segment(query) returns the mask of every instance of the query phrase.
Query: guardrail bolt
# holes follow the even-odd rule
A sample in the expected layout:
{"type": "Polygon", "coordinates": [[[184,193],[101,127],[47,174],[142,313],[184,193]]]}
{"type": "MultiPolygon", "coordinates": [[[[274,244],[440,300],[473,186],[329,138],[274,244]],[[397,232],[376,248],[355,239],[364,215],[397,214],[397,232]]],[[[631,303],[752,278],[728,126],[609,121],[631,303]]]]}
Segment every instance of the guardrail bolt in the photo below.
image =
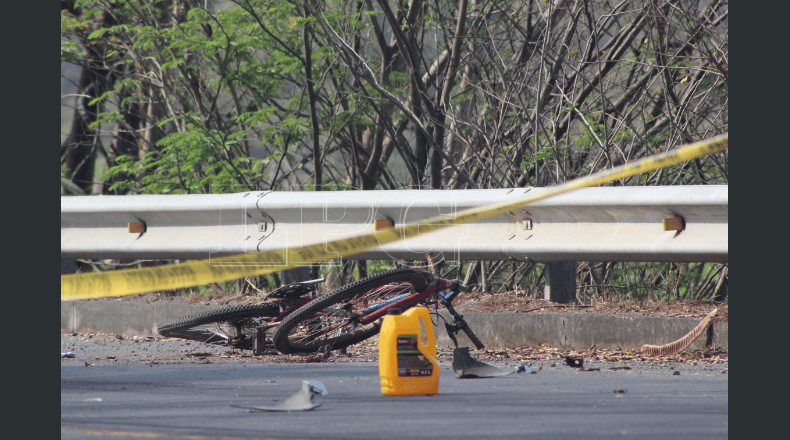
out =
{"type": "Polygon", "coordinates": [[[392,220],[375,220],[375,230],[378,230],[391,227],[394,227],[394,221],[392,220]]]}
{"type": "Polygon", "coordinates": [[[662,220],[663,226],[663,231],[681,231],[685,229],[685,220],[681,217],[675,217],[662,220]]]}
{"type": "Polygon", "coordinates": [[[131,222],[133,223],[128,223],[128,232],[131,233],[145,233],[147,228],[146,229],[146,224],[143,222],[131,222]]]}

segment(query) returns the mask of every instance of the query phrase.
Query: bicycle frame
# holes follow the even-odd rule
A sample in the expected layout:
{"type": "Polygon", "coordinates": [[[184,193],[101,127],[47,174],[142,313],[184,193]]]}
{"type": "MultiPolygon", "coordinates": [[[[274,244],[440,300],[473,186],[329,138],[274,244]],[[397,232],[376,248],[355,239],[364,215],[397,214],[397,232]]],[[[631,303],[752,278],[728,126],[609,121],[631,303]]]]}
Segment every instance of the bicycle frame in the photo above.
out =
{"type": "MultiPolygon", "coordinates": [[[[483,349],[484,345],[469,327],[461,314],[457,313],[451,303],[460,292],[465,290],[458,280],[449,280],[433,277],[433,281],[423,290],[412,295],[405,294],[376,305],[366,308],[362,313],[373,312],[360,317],[359,324],[364,325],[372,323],[386,315],[389,310],[394,308],[407,309],[437,293],[440,302],[454,318],[452,323],[445,322],[445,327],[451,340],[458,348],[458,342],[455,335],[460,331],[464,331],[477,349],[483,349]],[[448,290],[451,292],[445,296],[440,293],[448,290]]],[[[333,329],[339,327],[334,325],[333,329]]]]}
{"type": "MultiPolygon", "coordinates": [[[[426,288],[413,294],[409,294],[410,286],[404,286],[394,287],[390,293],[398,294],[399,291],[404,293],[396,297],[380,303],[362,309],[358,324],[363,326],[372,323],[386,315],[389,310],[394,308],[407,309],[415,305],[421,301],[426,300],[438,292],[450,290],[450,294],[440,299],[454,317],[454,325],[448,328],[448,332],[452,331],[456,333],[461,329],[471,332],[463,320],[463,316],[456,313],[449,303],[463,288],[458,280],[449,280],[433,277],[433,278],[426,288]]],[[[321,334],[329,334],[344,326],[347,322],[340,322],[322,331],[321,334]]],[[[359,295],[364,296],[372,291],[368,291],[359,295]]],[[[455,340],[454,334],[450,333],[450,337],[455,340]]],[[[482,347],[478,340],[475,345],[482,347]]]]}
{"type": "Polygon", "coordinates": [[[367,314],[360,319],[360,324],[365,325],[375,321],[387,314],[388,310],[395,308],[406,309],[410,308],[420,301],[428,299],[436,292],[457,289],[460,285],[458,282],[437,278],[436,281],[428,285],[424,290],[411,295],[400,296],[392,299],[386,302],[372,307],[379,307],[373,313],[367,314]]]}

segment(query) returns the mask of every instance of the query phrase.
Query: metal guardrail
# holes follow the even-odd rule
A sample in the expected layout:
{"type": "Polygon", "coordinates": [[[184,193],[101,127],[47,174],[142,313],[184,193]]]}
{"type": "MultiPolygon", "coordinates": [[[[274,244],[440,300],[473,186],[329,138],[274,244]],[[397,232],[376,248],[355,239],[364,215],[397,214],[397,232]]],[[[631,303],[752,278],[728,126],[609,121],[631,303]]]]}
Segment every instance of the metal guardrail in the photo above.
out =
{"type": "MultiPolygon", "coordinates": [[[[217,195],[61,196],[61,258],[123,258],[202,259],[225,255],[280,249],[355,236],[393,223],[394,227],[418,220],[502,201],[542,189],[436,190],[285,192],[264,191],[217,195]]],[[[586,188],[539,202],[522,209],[482,221],[458,226],[378,247],[352,257],[358,259],[423,259],[426,252],[451,260],[502,260],[548,262],[571,261],[621,261],[726,262],[728,258],[728,185],[714,186],[615,187],[586,188]]]]}

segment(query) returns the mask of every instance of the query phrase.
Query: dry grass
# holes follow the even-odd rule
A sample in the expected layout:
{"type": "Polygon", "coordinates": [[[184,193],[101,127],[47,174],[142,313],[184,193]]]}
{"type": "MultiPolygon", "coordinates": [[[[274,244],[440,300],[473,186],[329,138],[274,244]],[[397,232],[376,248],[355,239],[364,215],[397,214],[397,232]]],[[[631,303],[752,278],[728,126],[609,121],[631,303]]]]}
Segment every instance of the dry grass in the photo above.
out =
{"type": "Polygon", "coordinates": [[[559,304],[529,296],[517,291],[494,293],[468,292],[458,298],[457,302],[459,311],[472,312],[500,311],[523,312],[531,312],[535,311],[565,313],[571,312],[580,313],[603,313],[636,314],[647,316],[668,316],[694,318],[702,318],[715,308],[719,309],[715,319],[719,321],[726,321],[728,316],[728,304],[694,300],[675,302],[660,302],[653,300],[638,301],[631,299],[619,299],[599,300],[590,305],[570,304],[559,304]]]}

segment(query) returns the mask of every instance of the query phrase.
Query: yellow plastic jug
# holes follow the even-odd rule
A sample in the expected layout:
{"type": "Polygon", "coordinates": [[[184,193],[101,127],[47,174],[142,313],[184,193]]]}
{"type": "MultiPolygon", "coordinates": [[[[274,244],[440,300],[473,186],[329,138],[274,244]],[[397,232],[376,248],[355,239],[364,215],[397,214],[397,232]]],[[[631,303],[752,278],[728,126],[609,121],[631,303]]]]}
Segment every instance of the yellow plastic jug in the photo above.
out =
{"type": "Polygon", "coordinates": [[[389,310],[383,321],[379,337],[379,366],[382,394],[392,395],[438,394],[440,368],[436,360],[436,348],[433,328],[428,309],[424,307],[414,307],[402,314],[396,309],[389,310]]]}

